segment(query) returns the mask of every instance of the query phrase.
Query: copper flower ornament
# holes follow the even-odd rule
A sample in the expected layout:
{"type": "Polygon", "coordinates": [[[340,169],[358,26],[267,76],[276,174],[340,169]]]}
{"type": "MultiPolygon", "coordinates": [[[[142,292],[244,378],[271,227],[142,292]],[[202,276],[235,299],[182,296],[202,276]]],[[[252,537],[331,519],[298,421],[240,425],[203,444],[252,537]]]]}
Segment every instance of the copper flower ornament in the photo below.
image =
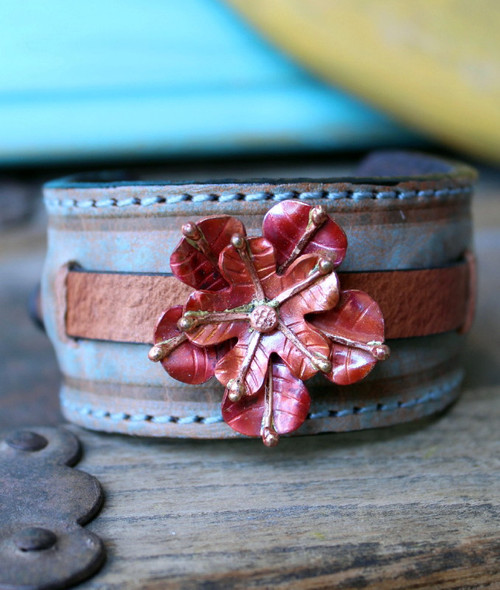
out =
{"type": "Polygon", "coordinates": [[[248,237],[240,220],[227,216],[209,217],[182,227],[183,237],[171,257],[171,268],[177,278],[195,288],[183,307],[170,308],[160,318],[149,355],[151,360],[160,361],[171,376],[186,383],[199,384],[214,376],[226,388],[222,403],[222,416],[230,427],[243,434],[261,437],[267,446],[276,445],[279,435],[294,431],[306,420],[311,399],[303,382],[321,371],[332,382],[343,385],[353,383],[363,378],[379,360],[385,359],[390,352],[384,344],[384,323],[380,309],[367,293],[355,290],[341,291],[335,270],[345,256],[348,241],[343,231],[326,213],[325,209],[290,200],[277,204],[264,217],[262,237],[248,237]]]}

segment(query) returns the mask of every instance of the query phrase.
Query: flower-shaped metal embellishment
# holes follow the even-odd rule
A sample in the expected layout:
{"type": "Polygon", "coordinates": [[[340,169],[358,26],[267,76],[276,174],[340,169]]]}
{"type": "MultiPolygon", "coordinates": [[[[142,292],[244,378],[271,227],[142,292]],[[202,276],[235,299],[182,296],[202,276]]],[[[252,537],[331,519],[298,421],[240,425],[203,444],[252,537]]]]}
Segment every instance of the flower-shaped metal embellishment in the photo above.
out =
{"type": "Polygon", "coordinates": [[[171,268],[177,278],[195,288],[185,304],[168,309],[159,320],[149,358],[160,362],[171,376],[183,382],[199,384],[214,376],[226,388],[222,403],[222,416],[230,427],[243,434],[261,437],[267,446],[275,446],[280,435],[296,430],[307,417],[310,404],[309,394],[303,382],[320,371],[332,382],[342,385],[353,383],[365,377],[377,362],[388,357],[389,349],[384,344],[384,323],[380,309],[367,293],[355,290],[341,291],[335,270],[345,256],[348,241],[343,231],[327,214],[323,207],[312,207],[302,202],[289,200],[276,205],[264,217],[262,237],[248,237],[240,220],[227,216],[213,216],[182,226],[183,238],[171,256],[171,268]]]}

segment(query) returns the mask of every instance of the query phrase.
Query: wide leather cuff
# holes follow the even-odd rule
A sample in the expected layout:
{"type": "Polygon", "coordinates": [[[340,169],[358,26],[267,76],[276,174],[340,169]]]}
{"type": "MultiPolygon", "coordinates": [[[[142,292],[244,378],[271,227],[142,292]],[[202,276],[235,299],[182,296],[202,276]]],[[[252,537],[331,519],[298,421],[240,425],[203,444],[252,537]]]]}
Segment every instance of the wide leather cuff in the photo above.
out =
{"type": "Polygon", "coordinates": [[[315,377],[308,385],[312,400],[307,417],[297,434],[370,428],[412,420],[442,410],[457,397],[463,373],[458,356],[463,337],[471,322],[475,302],[470,203],[475,172],[467,166],[420,154],[382,151],[368,156],[352,177],[336,179],[258,180],[245,182],[155,183],[81,175],[49,183],[44,190],[49,219],[49,243],[42,288],[44,324],[56,350],[63,377],[60,400],[67,419],[93,429],[150,436],[212,438],[237,436],[223,421],[220,406],[224,388],[214,378],[204,384],[192,385],[179,383],[147,359],[159,314],[169,307],[183,304],[194,288],[177,281],[168,262],[179,239],[181,226],[205,216],[227,214],[242,220],[249,236],[259,235],[264,214],[278,202],[299,200],[312,206],[322,206],[347,235],[348,249],[338,272],[342,290],[363,290],[378,303],[385,319],[385,331],[392,357],[377,366],[363,381],[352,385],[336,385],[315,377]]]}

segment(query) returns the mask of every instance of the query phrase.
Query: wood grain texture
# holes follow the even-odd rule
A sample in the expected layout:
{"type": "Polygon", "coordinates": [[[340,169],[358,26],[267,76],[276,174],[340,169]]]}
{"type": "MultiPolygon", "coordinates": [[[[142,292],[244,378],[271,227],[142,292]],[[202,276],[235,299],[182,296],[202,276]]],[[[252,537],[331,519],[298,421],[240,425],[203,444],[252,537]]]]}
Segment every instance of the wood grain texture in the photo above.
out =
{"type": "Polygon", "coordinates": [[[104,570],[86,586],[90,589],[234,587],[239,588],[320,588],[338,586],[344,588],[464,588],[500,584],[500,538],[498,534],[498,436],[494,418],[500,407],[490,387],[468,393],[443,419],[384,431],[283,440],[274,452],[248,441],[206,443],[183,441],[161,443],[78,431],[88,452],[81,467],[97,476],[107,491],[107,503],[101,515],[92,525],[92,531],[106,539],[110,554],[104,570]]]}
{"type": "MultiPolygon", "coordinates": [[[[443,417],[415,424],[358,433],[284,439],[276,449],[266,449],[254,441],[159,441],[93,433],[74,427],[86,449],[80,468],[98,477],[107,493],[103,511],[88,528],[103,538],[108,550],[108,562],[99,574],[81,586],[82,590],[130,590],[262,588],[404,590],[496,589],[500,587],[500,494],[498,425],[500,410],[500,332],[498,256],[500,237],[497,195],[500,178],[495,172],[480,186],[475,204],[476,241],[480,270],[478,315],[463,358],[467,376],[463,397],[443,417]]],[[[6,238],[5,234],[0,237],[0,323],[2,328],[0,364],[0,430],[15,426],[60,421],[56,408],[57,369],[50,347],[23,317],[24,300],[40,268],[39,243],[6,238]]]]}

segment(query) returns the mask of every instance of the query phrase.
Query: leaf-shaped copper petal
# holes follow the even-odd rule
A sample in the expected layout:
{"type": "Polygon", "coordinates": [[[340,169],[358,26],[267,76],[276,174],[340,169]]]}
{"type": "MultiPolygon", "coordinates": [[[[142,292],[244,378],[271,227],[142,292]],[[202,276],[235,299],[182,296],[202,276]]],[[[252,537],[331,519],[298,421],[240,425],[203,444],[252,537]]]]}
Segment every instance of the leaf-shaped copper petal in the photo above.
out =
{"type": "Polygon", "coordinates": [[[211,347],[200,348],[183,338],[183,334],[177,329],[177,322],[182,315],[183,310],[182,306],[176,306],[167,310],[162,316],[155,330],[154,339],[155,344],[177,338],[183,341],[170,352],[161,362],[164,368],[172,378],[185,383],[194,384],[200,384],[205,382],[213,376],[215,366],[220,357],[227,351],[226,347],[221,348],[211,347]]]}
{"type": "MultiPolygon", "coordinates": [[[[235,316],[228,311],[238,306],[243,306],[251,300],[251,292],[237,285],[233,288],[228,288],[218,292],[202,291],[197,291],[191,294],[185,306],[185,313],[192,314],[193,319],[199,318],[207,320],[215,311],[229,319],[235,316]]],[[[248,322],[241,319],[233,321],[223,321],[219,319],[210,323],[205,323],[186,332],[189,339],[199,346],[211,346],[239,336],[242,332],[248,328],[248,322]]],[[[241,311],[238,315],[245,316],[241,311]]]]}
{"type": "Polygon", "coordinates": [[[376,365],[377,361],[369,352],[351,347],[334,343],[332,349],[330,359],[332,363],[332,371],[324,376],[338,385],[347,385],[355,383],[363,379],[376,365]]]}
{"type": "Polygon", "coordinates": [[[245,235],[245,228],[239,220],[230,216],[225,215],[204,218],[195,224],[212,256],[208,257],[202,250],[199,243],[192,239],[183,237],[171,255],[170,264],[173,274],[184,283],[201,290],[211,290],[215,291],[227,287],[227,283],[221,275],[217,265],[218,258],[223,249],[229,244],[232,236],[236,233],[245,235]]]}
{"type": "MultiPolygon", "coordinates": [[[[267,285],[276,281],[276,261],[274,248],[268,241],[263,238],[249,238],[247,242],[251,260],[255,269],[258,278],[266,294],[268,290],[267,285]]],[[[255,293],[254,285],[249,271],[236,248],[230,244],[221,254],[219,264],[223,275],[229,284],[250,289],[255,293]]]]}
{"type": "MultiPolygon", "coordinates": [[[[280,434],[285,434],[293,431],[300,427],[307,417],[310,405],[310,397],[306,388],[301,380],[293,376],[286,365],[272,358],[273,404],[273,422],[275,430],[280,434]]],[[[222,414],[225,422],[236,431],[248,436],[260,436],[265,407],[265,387],[264,383],[255,396],[246,396],[237,402],[231,402],[226,391],[222,405],[222,414]]]]}
{"type": "MultiPolygon", "coordinates": [[[[336,274],[332,272],[322,276],[318,276],[316,280],[293,296],[281,305],[280,313],[283,318],[293,318],[302,317],[309,313],[329,310],[335,307],[339,300],[339,282],[336,274]]],[[[313,276],[314,270],[318,265],[320,258],[317,254],[303,255],[291,265],[284,275],[277,277],[279,284],[278,290],[280,295],[289,290],[293,289],[313,276]]]]}
{"type": "MultiPolygon", "coordinates": [[[[215,375],[219,382],[226,386],[230,380],[237,379],[241,376],[241,370],[248,353],[252,338],[255,333],[248,330],[241,335],[237,343],[218,363],[215,369],[215,375]]],[[[244,382],[247,395],[254,395],[260,388],[265,378],[271,352],[265,345],[270,338],[263,335],[255,349],[250,365],[244,377],[244,382]]]]}
{"type": "Polygon", "coordinates": [[[377,303],[365,292],[358,290],[347,290],[342,292],[338,305],[331,311],[312,316],[307,320],[326,335],[333,337],[337,336],[347,339],[364,343],[373,341],[384,342],[384,322],[382,313],[377,303]]]}
{"type": "Polygon", "coordinates": [[[330,353],[330,347],[327,339],[301,319],[293,322],[287,322],[287,327],[300,341],[305,347],[313,358],[306,355],[286,337],[280,331],[267,337],[272,340],[272,347],[266,341],[265,345],[278,355],[288,366],[291,372],[299,379],[306,380],[312,377],[318,372],[318,368],[314,363],[314,358],[327,360],[330,353]]]}
{"type": "MultiPolygon", "coordinates": [[[[376,302],[366,293],[358,290],[347,290],[342,293],[339,303],[336,308],[328,312],[308,317],[308,321],[323,333],[335,341],[335,338],[365,344],[384,341],[384,320],[380,309],[376,302]]],[[[375,365],[377,360],[372,354],[356,347],[334,342],[330,359],[333,366],[332,372],[325,376],[335,383],[344,385],[356,382],[364,378],[375,365]]]]}
{"type": "MultiPolygon", "coordinates": [[[[271,242],[276,249],[278,266],[282,266],[291,255],[311,222],[310,215],[313,208],[306,203],[295,200],[288,200],[277,204],[268,211],[263,222],[263,236],[271,242]]],[[[318,252],[330,258],[335,266],[339,265],[344,258],[347,247],[347,239],[342,229],[332,220],[328,217],[312,236],[301,253],[311,253],[318,252]]]]}

